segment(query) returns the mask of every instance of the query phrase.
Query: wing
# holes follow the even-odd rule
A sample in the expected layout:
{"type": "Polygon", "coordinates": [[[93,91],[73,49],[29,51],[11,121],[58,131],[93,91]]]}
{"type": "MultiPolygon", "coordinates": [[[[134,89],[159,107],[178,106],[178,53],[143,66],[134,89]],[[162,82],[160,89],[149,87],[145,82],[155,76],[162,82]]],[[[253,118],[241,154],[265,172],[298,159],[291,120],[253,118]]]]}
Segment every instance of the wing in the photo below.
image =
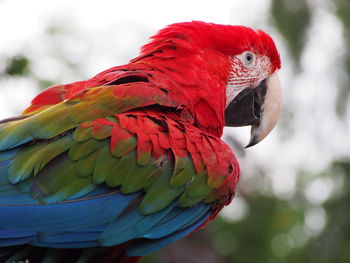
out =
{"type": "Polygon", "coordinates": [[[230,149],[219,139],[201,131],[188,122],[181,119],[174,109],[179,105],[165,92],[144,83],[133,83],[92,88],[29,117],[0,124],[0,215],[0,246],[9,246],[25,244],[58,248],[74,248],[98,246],[112,246],[128,242],[127,254],[133,256],[148,254],[169,244],[191,232],[203,224],[232,199],[239,172],[237,162],[230,149]],[[166,105],[168,110],[158,111],[157,107],[166,105]]]}
{"type": "MultiPolygon", "coordinates": [[[[48,88],[38,95],[33,99],[30,106],[22,113],[26,115],[33,115],[52,106],[74,97],[81,93],[89,90],[89,89],[101,86],[105,86],[118,85],[138,82],[147,83],[159,89],[167,90],[175,84],[163,73],[155,71],[144,64],[136,63],[134,64],[125,64],[127,65],[113,67],[98,74],[92,78],[84,81],[80,81],[64,85],[59,85],[48,88]]],[[[182,96],[183,103],[184,97],[182,96]]]]}

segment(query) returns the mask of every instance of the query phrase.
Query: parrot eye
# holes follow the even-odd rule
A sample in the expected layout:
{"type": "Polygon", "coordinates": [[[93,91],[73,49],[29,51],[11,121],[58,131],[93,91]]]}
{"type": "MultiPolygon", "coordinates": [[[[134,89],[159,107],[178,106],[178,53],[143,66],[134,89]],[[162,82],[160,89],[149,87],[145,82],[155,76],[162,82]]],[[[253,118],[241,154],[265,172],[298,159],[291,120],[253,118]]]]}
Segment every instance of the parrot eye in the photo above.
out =
{"type": "Polygon", "coordinates": [[[255,59],[255,57],[254,53],[250,52],[244,52],[243,55],[243,61],[246,66],[250,66],[252,64],[255,59]]]}

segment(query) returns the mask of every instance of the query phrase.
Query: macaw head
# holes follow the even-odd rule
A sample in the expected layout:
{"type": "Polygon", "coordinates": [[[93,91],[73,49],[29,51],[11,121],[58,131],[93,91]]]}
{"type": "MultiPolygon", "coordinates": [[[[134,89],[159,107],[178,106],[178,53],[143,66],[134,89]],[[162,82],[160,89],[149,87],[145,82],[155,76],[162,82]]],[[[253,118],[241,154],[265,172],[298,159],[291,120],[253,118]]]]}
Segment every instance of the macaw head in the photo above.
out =
{"type": "Polygon", "coordinates": [[[281,66],[280,58],[275,45],[272,39],[267,34],[260,30],[254,31],[249,28],[241,28],[248,37],[242,40],[241,49],[230,56],[230,61],[231,67],[226,85],[226,98],[225,121],[226,126],[230,126],[234,127],[251,125],[251,136],[250,141],[247,147],[253,146],[265,138],[270,132],[276,124],[280,114],[282,95],[280,83],[277,73],[281,66]]]}
{"type": "Polygon", "coordinates": [[[163,62],[157,62],[168,75],[173,73],[172,80],[177,78],[179,82],[187,84],[184,93],[194,105],[195,116],[200,124],[205,127],[219,123],[223,126],[237,127],[242,126],[251,126],[251,138],[247,147],[257,144],[268,135],[275,125],[280,115],[281,103],[281,91],[279,79],[277,73],[281,66],[280,57],[272,38],[261,30],[256,31],[248,27],[240,26],[222,25],[193,21],[194,22],[179,23],[171,25],[162,30],[156,35],[152,37],[152,41],[141,49],[141,57],[146,59],[161,58],[163,62]]]}

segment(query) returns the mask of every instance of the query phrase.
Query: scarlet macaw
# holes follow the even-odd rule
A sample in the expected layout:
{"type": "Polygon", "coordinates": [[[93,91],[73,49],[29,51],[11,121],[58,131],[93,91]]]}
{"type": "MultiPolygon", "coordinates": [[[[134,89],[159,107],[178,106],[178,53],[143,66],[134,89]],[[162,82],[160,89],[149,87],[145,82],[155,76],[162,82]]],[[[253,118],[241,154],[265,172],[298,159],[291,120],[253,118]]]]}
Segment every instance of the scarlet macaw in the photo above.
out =
{"type": "Polygon", "coordinates": [[[252,125],[250,146],[260,142],[271,130],[277,121],[280,109],[281,95],[277,72],[280,67],[280,58],[273,41],[266,33],[241,26],[220,25],[195,21],[170,25],[151,38],[150,42],[141,48],[140,55],[128,64],[111,68],[88,80],[49,88],[37,96],[21,116],[0,121],[0,260],[9,262],[26,259],[33,262],[137,262],[140,256],[156,251],[196,230],[215,217],[220,210],[232,200],[239,177],[239,165],[231,149],[220,139],[224,126],[252,125]]]}

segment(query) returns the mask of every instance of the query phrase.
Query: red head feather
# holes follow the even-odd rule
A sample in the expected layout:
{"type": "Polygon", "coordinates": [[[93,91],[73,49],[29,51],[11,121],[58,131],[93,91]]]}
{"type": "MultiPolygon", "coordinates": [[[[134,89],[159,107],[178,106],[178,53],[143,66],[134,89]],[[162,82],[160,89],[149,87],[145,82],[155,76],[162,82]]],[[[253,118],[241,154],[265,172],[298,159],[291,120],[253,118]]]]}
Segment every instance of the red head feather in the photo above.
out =
{"type": "Polygon", "coordinates": [[[280,57],[274,42],[270,36],[261,30],[256,31],[248,27],[242,26],[222,25],[211,23],[207,23],[199,21],[172,24],[158,32],[159,33],[152,37],[152,41],[141,48],[141,56],[156,50],[156,48],[171,42],[178,46],[193,52],[195,49],[203,51],[213,49],[223,52],[227,55],[234,56],[248,50],[255,51],[260,54],[269,57],[274,71],[281,68],[280,57]]]}
{"type": "Polygon", "coordinates": [[[220,136],[224,125],[223,113],[226,105],[226,85],[232,66],[229,58],[240,54],[245,51],[252,51],[262,56],[267,56],[270,61],[267,74],[271,74],[275,71],[280,68],[280,58],[273,40],[267,34],[260,30],[256,31],[250,28],[242,26],[222,25],[196,21],[190,22],[172,24],[161,30],[151,38],[151,42],[142,47],[140,56],[130,62],[142,63],[146,64],[163,72],[174,81],[180,83],[180,91],[189,102],[189,107],[198,123],[203,128],[220,136]]]}
{"type": "Polygon", "coordinates": [[[249,50],[268,57],[271,63],[269,74],[280,68],[280,58],[273,40],[263,31],[255,31],[247,27],[241,26],[221,25],[196,21],[172,24],[160,31],[152,37],[150,42],[141,48],[140,56],[132,60],[129,64],[112,68],[101,73],[89,80],[50,88],[39,95],[33,100],[32,106],[25,111],[26,114],[40,110],[48,106],[69,98],[80,92],[95,86],[106,84],[127,74],[127,70],[145,72],[153,71],[147,75],[152,77],[154,82],[165,89],[175,91],[182,94],[184,104],[196,121],[196,125],[219,136],[222,132],[224,124],[224,112],[226,104],[226,86],[229,74],[232,67],[230,57],[249,50]]]}

